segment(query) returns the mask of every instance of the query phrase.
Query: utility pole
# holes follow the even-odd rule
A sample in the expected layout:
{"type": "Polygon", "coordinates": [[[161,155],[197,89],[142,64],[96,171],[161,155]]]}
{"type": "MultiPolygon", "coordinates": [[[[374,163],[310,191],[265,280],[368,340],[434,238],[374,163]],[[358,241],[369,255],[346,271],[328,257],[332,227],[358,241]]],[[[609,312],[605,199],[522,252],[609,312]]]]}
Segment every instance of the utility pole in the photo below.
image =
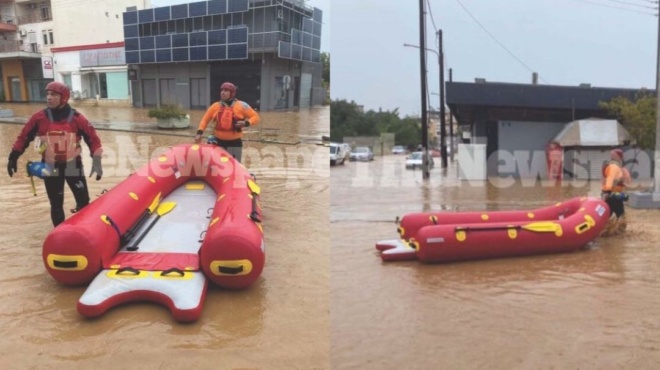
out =
{"type": "MultiPolygon", "coordinates": [[[[450,111],[449,120],[450,143],[451,153],[450,157],[453,162],[454,158],[454,142],[453,121],[453,113],[452,115],[450,111]]],[[[449,81],[452,82],[453,80],[452,74],[452,70],[450,67],[449,72],[449,81]]]]}
{"type": "Polygon", "coordinates": [[[430,177],[428,162],[428,131],[427,108],[426,102],[427,92],[426,77],[425,46],[425,15],[424,0],[419,0],[419,10],[420,42],[419,48],[420,50],[420,66],[421,88],[421,119],[423,157],[422,162],[423,179],[427,181],[430,177]]]}
{"type": "Polygon", "coordinates": [[[445,97],[444,74],[444,62],[443,43],[443,39],[442,30],[438,30],[439,48],[439,54],[440,96],[440,123],[441,157],[441,166],[444,170],[448,167],[447,154],[446,133],[445,110],[445,97]]]}
{"type": "Polygon", "coordinates": [[[656,71],[656,129],[655,142],[654,165],[654,171],[653,175],[654,183],[654,195],[660,194],[660,16],[658,16],[658,29],[656,71]]]}

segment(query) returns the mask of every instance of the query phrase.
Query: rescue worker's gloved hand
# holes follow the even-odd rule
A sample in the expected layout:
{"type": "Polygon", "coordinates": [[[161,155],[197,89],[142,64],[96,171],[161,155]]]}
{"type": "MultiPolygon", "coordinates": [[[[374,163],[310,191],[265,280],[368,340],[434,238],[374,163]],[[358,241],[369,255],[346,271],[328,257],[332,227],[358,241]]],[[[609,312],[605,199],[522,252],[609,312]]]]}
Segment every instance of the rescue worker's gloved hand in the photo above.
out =
{"type": "Polygon", "coordinates": [[[203,131],[202,130],[198,130],[194,138],[194,142],[196,143],[200,143],[202,138],[203,131]]]}
{"type": "Polygon", "coordinates": [[[103,172],[101,162],[101,157],[99,156],[94,156],[93,159],[92,169],[91,169],[89,177],[91,177],[95,173],[97,174],[96,179],[96,181],[98,181],[102,178],[103,172]]]}
{"type": "Polygon", "coordinates": [[[20,155],[20,153],[14,150],[12,150],[9,156],[7,168],[8,174],[11,177],[13,177],[13,174],[17,172],[17,161],[20,155]]]}

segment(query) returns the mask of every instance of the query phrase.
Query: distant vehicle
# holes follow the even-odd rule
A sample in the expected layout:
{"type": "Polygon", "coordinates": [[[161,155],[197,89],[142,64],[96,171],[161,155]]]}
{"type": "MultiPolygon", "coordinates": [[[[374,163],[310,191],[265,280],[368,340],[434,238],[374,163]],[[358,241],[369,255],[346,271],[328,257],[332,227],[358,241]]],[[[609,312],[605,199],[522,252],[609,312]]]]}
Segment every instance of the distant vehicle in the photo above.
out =
{"type": "Polygon", "coordinates": [[[370,161],[374,159],[374,155],[370,148],[368,147],[356,147],[354,151],[351,152],[350,156],[350,160],[353,161],[370,161]]]}
{"type": "Polygon", "coordinates": [[[330,165],[343,164],[345,163],[346,159],[350,159],[350,147],[348,144],[340,143],[330,143],[330,165]]]}
{"type": "MultiPolygon", "coordinates": [[[[406,160],[406,169],[413,169],[417,168],[421,169],[422,168],[423,152],[419,151],[417,152],[413,152],[406,160]]],[[[429,155],[428,158],[429,169],[432,169],[434,166],[434,162],[433,157],[429,155]]]]}
{"type": "Polygon", "coordinates": [[[401,154],[405,154],[406,153],[406,149],[402,146],[398,145],[392,147],[392,154],[397,155],[401,154]]]}

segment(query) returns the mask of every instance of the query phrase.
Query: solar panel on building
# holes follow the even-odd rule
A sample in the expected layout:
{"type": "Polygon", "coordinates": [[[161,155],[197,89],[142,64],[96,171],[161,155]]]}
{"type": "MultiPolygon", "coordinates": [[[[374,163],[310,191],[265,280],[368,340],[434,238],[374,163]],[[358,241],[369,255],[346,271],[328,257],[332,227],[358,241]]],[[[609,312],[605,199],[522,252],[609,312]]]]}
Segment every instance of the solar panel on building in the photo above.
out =
{"type": "Polygon", "coordinates": [[[185,48],[176,48],[172,49],[172,57],[173,61],[188,61],[189,59],[189,50],[186,46],[185,48]]]}
{"type": "Polygon", "coordinates": [[[171,35],[160,35],[155,37],[155,45],[157,49],[170,48],[171,48],[172,45],[171,40],[171,35]]]}
{"type": "Polygon", "coordinates": [[[208,47],[205,46],[201,47],[191,47],[190,50],[190,60],[192,61],[196,61],[207,60],[207,48],[208,47]]]}
{"type": "Polygon", "coordinates": [[[140,58],[139,51],[127,52],[129,51],[125,52],[126,63],[129,64],[136,64],[140,63],[140,58]]]}
{"type": "Polygon", "coordinates": [[[229,13],[236,12],[244,12],[248,11],[248,0],[228,0],[228,11],[229,13]]]}
{"type": "Polygon", "coordinates": [[[171,49],[158,49],[160,50],[156,50],[156,62],[171,62],[172,60],[172,53],[171,49]]]}
{"type": "Polygon", "coordinates": [[[125,41],[125,47],[124,45],[125,51],[137,51],[140,49],[139,46],[139,39],[137,38],[126,38],[125,41]]]}
{"type": "Polygon", "coordinates": [[[154,15],[153,10],[154,9],[150,8],[149,9],[145,9],[141,10],[138,11],[138,23],[142,24],[145,23],[153,22],[154,20],[154,15]]]}
{"type": "Polygon", "coordinates": [[[240,43],[247,43],[247,39],[248,31],[247,27],[242,27],[244,28],[236,28],[228,29],[227,32],[227,39],[229,44],[240,43]]]}
{"type": "Polygon", "coordinates": [[[208,14],[222,14],[227,13],[227,0],[210,0],[212,1],[208,1],[208,14]]]}
{"type": "Polygon", "coordinates": [[[130,11],[132,12],[127,12],[123,13],[123,24],[126,25],[133,24],[137,24],[138,22],[138,16],[137,11],[130,11]]]}
{"type": "Polygon", "coordinates": [[[225,60],[227,55],[226,50],[226,45],[221,45],[223,46],[209,46],[208,49],[208,59],[211,60],[225,60]]]}
{"type": "Polygon", "coordinates": [[[207,15],[207,3],[205,0],[204,2],[200,2],[190,3],[189,6],[189,15],[190,17],[203,16],[207,15]]]}
{"type": "Polygon", "coordinates": [[[174,19],[188,18],[188,4],[178,4],[180,5],[175,5],[171,6],[171,18],[174,19]]]}
{"type": "Polygon", "coordinates": [[[126,38],[137,37],[139,36],[138,25],[136,24],[134,25],[128,25],[124,26],[124,37],[126,38]]]}
{"type": "Polygon", "coordinates": [[[154,52],[154,50],[144,50],[140,51],[140,62],[143,63],[150,63],[155,61],[154,52]]]}
{"type": "Polygon", "coordinates": [[[209,31],[208,34],[208,44],[211,45],[226,44],[227,38],[226,34],[226,30],[222,29],[224,30],[219,30],[209,31]]]}
{"type": "Polygon", "coordinates": [[[246,59],[247,57],[247,44],[234,44],[232,45],[228,45],[227,48],[227,59],[246,59]]]}
{"type": "Polygon", "coordinates": [[[144,50],[153,49],[155,48],[155,41],[153,36],[148,36],[146,37],[141,37],[139,38],[140,50],[144,50]]]}

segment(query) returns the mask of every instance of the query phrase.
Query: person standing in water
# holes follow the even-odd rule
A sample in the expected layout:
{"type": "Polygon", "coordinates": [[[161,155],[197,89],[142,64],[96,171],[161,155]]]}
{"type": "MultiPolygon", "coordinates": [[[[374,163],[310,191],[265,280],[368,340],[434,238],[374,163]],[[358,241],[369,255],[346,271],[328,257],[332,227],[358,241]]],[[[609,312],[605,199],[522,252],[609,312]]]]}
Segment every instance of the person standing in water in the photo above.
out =
{"type": "Polygon", "coordinates": [[[253,126],[259,123],[260,119],[259,115],[246,103],[235,98],[237,89],[235,85],[229,82],[226,82],[221,85],[220,92],[220,101],[213,103],[202,118],[199,125],[194,141],[197,143],[201,142],[202,136],[210,121],[215,120],[215,125],[214,136],[209,142],[217,145],[228,151],[236,160],[241,161],[243,144],[242,140],[243,134],[243,128],[253,126]]]}
{"type": "Polygon", "coordinates": [[[623,165],[623,151],[620,149],[613,149],[610,153],[610,160],[605,165],[603,169],[603,176],[601,190],[601,197],[609,206],[611,213],[610,218],[607,225],[603,231],[602,236],[607,236],[620,234],[624,232],[627,226],[624,202],[628,199],[625,193],[626,187],[631,183],[631,177],[629,172],[623,165]]]}
{"type": "Polygon", "coordinates": [[[51,208],[51,219],[54,227],[65,221],[65,213],[63,207],[65,181],[72,192],[76,202],[76,207],[70,211],[75,213],[90,203],[90,198],[82,162],[80,140],[84,140],[90,150],[92,158],[92,165],[90,177],[95,173],[97,182],[101,179],[103,174],[101,159],[103,151],[101,141],[94,128],[84,116],[70,107],[68,100],[70,96],[70,90],[66,85],[60,82],[51,82],[46,86],[47,102],[47,108],[39,111],[30,118],[21,131],[12,147],[8,161],[7,169],[10,177],[17,172],[17,161],[32,141],[38,137],[41,143],[40,150],[42,157],[42,161],[50,171],[44,178],[45,186],[51,208]]]}

